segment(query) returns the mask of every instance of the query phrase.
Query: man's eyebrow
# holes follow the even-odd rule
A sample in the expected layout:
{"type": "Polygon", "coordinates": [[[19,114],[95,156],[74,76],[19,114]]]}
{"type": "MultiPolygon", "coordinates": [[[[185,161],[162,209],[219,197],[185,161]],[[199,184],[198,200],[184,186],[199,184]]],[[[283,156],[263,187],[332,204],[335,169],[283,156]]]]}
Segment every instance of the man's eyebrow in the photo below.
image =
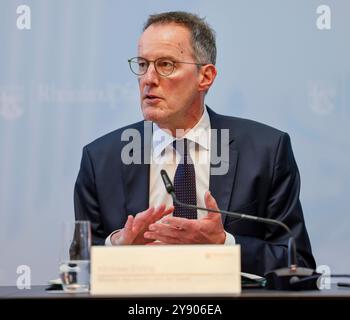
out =
{"type": "MultiPolygon", "coordinates": [[[[166,59],[171,60],[175,62],[182,60],[174,56],[170,55],[163,55],[161,56],[160,56],[153,60],[162,59],[166,59]]],[[[149,59],[148,59],[142,56],[137,56],[137,58],[141,58],[146,60],[149,61],[151,60],[149,59]]]]}
{"type": "Polygon", "coordinates": [[[179,59],[173,56],[169,55],[166,55],[159,58],[166,59],[167,59],[175,61],[179,61],[179,59]]]}

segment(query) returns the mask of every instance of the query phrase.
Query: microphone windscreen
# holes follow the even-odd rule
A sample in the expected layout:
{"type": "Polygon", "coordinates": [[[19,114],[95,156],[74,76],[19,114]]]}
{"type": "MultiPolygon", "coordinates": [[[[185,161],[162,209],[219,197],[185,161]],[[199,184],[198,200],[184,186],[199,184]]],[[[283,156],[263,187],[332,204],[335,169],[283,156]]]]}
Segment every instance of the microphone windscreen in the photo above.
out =
{"type": "Polygon", "coordinates": [[[175,190],[172,183],[171,184],[171,180],[170,180],[168,175],[166,171],[162,169],[160,172],[161,174],[162,180],[163,178],[163,182],[168,193],[170,194],[174,192],[175,192],[175,190]]]}

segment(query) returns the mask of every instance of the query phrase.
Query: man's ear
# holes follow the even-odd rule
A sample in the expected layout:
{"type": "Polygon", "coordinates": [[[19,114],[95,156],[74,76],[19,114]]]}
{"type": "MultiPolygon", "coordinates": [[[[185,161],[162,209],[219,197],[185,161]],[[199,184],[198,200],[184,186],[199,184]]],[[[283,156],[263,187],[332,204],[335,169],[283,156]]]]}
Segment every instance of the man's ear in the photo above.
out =
{"type": "Polygon", "coordinates": [[[200,79],[198,87],[199,91],[208,91],[211,86],[213,83],[217,74],[217,70],[215,66],[213,64],[209,64],[201,67],[199,71],[200,75],[200,79]]]}

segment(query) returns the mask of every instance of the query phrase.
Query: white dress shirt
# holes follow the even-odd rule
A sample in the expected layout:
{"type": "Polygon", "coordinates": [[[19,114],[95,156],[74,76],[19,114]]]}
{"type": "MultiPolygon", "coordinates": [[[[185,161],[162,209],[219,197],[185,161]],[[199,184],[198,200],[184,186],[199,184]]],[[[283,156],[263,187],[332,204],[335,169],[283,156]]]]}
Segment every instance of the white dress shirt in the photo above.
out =
{"type": "MultiPolygon", "coordinates": [[[[160,129],[156,123],[153,124],[152,148],[150,170],[150,183],[149,206],[156,207],[164,203],[169,208],[173,203],[171,196],[166,192],[163,181],[159,172],[163,169],[167,171],[169,177],[173,182],[177,166],[181,159],[180,154],[173,148],[172,144],[175,139],[170,133],[160,129]]],[[[206,207],[204,199],[205,192],[209,190],[210,170],[211,130],[210,119],[205,107],[203,114],[198,123],[181,138],[185,138],[189,141],[188,148],[191,157],[195,167],[196,182],[197,206],[206,207]]],[[[234,236],[226,232],[225,244],[231,245],[235,244],[235,240],[234,236]]],[[[197,210],[197,218],[200,219],[207,215],[207,211],[197,210]]],[[[110,236],[106,238],[106,245],[111,245],[110,236]]]]}

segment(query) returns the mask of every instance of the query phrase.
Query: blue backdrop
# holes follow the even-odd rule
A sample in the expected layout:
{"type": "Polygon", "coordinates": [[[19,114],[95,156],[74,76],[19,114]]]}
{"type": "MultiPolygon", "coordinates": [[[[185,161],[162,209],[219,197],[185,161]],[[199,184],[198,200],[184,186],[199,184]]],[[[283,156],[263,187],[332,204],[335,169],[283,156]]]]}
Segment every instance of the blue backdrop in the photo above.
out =
{"type": "Polygon", "coordinates": [[[95,138],[124,125],[141,119],[136,78],[128,69],[127,59],[136,55],[136,43],[148,14],[172,10],[187,10],[205,17],[217,33],[218,59],[218,77],[207,98],[207,104],[220,113],[249,118],[272,125],[290,134],[302,180],[301,196],[305,217],[317,263],[329,265],[332,272],[350,272],[350,259],[348,246],[350,241],[350,224],[348,199],[350,188],[350,140],[349,136],[350,96],[350,19],[350,2],[345,0],[297,0],[173,1],[130,1],[1,0],[0,7],[0,270],[0,284],[15,285],[17,276],[16,271],[18,265],[27,265],[31,268],[33,284],[42,284],[58,276],[58,260],[60,227],[61,221],[73,219],[73,189],[80,162],[82,146],[95,138]],[[16,8],[23,3],[31,8],[31,30],[18,29],[16,8]],[[317,8],[323,3],[331,8],[331,30],[320,30],[317,26],[317,8]]]}

